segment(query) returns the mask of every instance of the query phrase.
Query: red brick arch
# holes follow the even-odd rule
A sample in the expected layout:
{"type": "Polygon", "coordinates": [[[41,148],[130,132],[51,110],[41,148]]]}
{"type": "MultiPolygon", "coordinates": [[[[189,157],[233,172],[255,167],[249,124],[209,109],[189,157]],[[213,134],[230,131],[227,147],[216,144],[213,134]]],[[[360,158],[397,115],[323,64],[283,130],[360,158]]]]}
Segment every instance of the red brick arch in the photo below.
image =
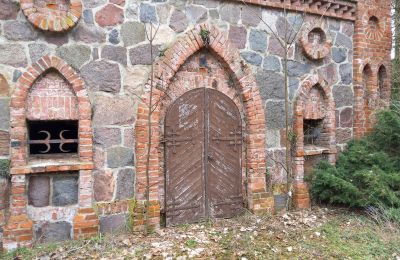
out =
{"type": "MultiPolygon", "coordinates": [[[[263,106],[260,94],[251,70],[241,60],[238,50],[228,40],[228,35],[211,26],[203,24],[197,26],[178,39],[175,44],[168,49],[160,60],[156,61],[154,74],[156,81],[155,85],[163,90],[155,89],[153,104],[162,103],[164,95],[168,92],[170,83],[174,81],[174,76],[187,59],[203,48],[209,48],[225,63],[238,82],[240,94],[242,98],[248,137],[246,141],[247,157],[246,167],[249,177],[247,186],[249,207],[252,211],[257,211],[272,207],[270,200],[266,195],[265,173],[266,169],[265,150],[265,118],[263,106]],[[200,30],[208,30],[210,38],[209,46],[205,46],[200,36],[200,30]]],[[[163,116],[165,112],[165,106],[159,105],[151,117],[153,133],[152,138],[150,174],[150,199],[154,205],[151,215],[156,226],[159,221],[159,205],[161,182],[163,182],[163,170],[160,139],[161,141],[163,116]]],[[[146,161],[146,156],[149,132],[148,134],[149,92],[143,94],[138,109],[138,118],[136,124],[136,197],[138,201],[143,201],[145,197],[146,161]]]]}
{"type": "MultiPolygon", "coordinates": [[[[12,141],[19,141],[22,143],[26,142],[26,103],[30,89],[39,77],[52,69],[61,74],[70,85],[74,93],[78,97],[79,129],[79,136],[80,142],[79,149],[80,161],[92,162],[91,121],[91,107],[87,92],[84,86],[84,82],[72,67],[59,57],[47,55],[43,57],[27,69],[17,81],[16,87],[11,96],[11,106],[10,110],[11,128],[10,132],[12,141]]],[[[26,151],[26,146],[21,146],[17,148],[12,148],[11,157],[12,167],[25,166],[27,158],[26,151]]]]}
{"type": "Polygon", "coordinates": [[[328,136],[328,158],[331,163],[335,163],[336,153],[337,153],[336,144],[336,134],[335,111],[335,104],[331,88],[322,76],[317,74],[312,74],[304,79],[297,94],[296,100],[294,106],[294,119],[293,126],[296,137],[296,146],[294,169],[294,195],[293,200],[295,208],[308,208],[310,205],[310,200],[308,188],[304,180],[304,162],[306,153],[304,147],[304,124],[305,110],[304,106],[306,101],[310,95],[310,90],[316,86],[322,93],[322,95],[326,108],[324,120],[325,130],[328,136]]]}

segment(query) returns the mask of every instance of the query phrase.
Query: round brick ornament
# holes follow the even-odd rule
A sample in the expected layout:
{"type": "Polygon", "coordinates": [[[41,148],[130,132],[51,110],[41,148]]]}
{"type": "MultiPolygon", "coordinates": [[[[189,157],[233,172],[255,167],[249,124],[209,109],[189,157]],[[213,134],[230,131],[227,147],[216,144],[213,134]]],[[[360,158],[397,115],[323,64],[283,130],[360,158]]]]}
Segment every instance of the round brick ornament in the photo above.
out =
{"type": "Polygon", "coordinates": [[[325,24],[318,25],[318,26],[310,24],[305,25],[304,29],[301,34],[300,41],[301,44],[307,57],[313,60],[317,60],[321,59],[325,57],[330,53],[332,45],[332,40],[330,36],[326,32],[325,24]]]}
{"type": "Polygon", "coordinates": [[[380,12],[381,10],[377,9],[375,10],[368,10],[362,17],[362,22],[364,29],[364,33],[368,40],[369,39],[376,40],[380,40],[384,35],[384,33],[386,29],[387,24],[386,23],[386,19],[381,17],[380,12]]]}
{"type": "Polygon", "coordinates": [[[79,19],[81,15],[82,11],[82,4],[81,0],[20,0],[21,8],[23,12],[29,21],[36,27],[42,30],[48,31],[59,32],[66,31],[70,29],[75,26],[79,19]]]}

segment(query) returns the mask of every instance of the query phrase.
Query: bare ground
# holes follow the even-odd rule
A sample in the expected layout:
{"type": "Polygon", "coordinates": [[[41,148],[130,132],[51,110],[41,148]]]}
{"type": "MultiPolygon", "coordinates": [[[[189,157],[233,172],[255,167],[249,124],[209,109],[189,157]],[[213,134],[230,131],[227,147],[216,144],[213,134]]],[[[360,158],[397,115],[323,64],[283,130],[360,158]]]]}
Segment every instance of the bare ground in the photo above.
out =
{"type": "Polygon", "coordinates": [[[1,259],[140,259],[186,259],[190,258],[201,259],[389,259],[400,260],[400,228],[392,223],[376,222],[360,213],[353,212],[343,209],[331,209],[319,207],[314,207],[312,211],[289,212],[283,215],[253,215],[248,213],[236,218],[210,221],[205,223],[186,225],[170,228],[165,228],[155,232],[146,237],[140,234],[124,233],[97,237],[89,240],[73,241],[58,244],[44,245],[38,245],[31,249],[21,249],[11,253],[0,255],[1,259]]]}

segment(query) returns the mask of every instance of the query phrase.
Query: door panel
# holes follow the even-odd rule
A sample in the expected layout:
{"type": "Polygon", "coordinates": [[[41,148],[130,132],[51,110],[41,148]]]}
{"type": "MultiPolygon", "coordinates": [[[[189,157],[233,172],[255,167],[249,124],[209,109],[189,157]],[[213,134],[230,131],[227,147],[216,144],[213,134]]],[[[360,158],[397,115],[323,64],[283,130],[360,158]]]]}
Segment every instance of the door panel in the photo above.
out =
{"type": "Polygon", "coordinates": [[[210,217],[231,217],[241,212],[243,206],[241,173],[241,168],[242,134],[241,119],[239,111],[233,101],[223,94],[214,90],[209,90],[206,97],[208,106],[207,126],[208,140],[207,187],[208,199],[210,207],[210,217]]]}
{"type": "Polygon", "coordinates": [[[168,109],[165,122],[165,138],[166,186],[166,221],[167,226],[185,223],[197,222],[210,217],[231,217],[241,212],[243,207],[241,172],[242,130],[240,113],[234,102],[225,95],[215,90],[202,88],[187,92],[175,101],[168,109]]]}
{"type": "Polygon", "coordinates": [[[204,89],[196,89],[185,94],[176,100],[168,110],[165,122],[165,145],[166,149],[165,153],[166,161],[166,220],[168,226],[183,223],[199,221],[204,218],[205,211],[204,194],[204,141],[204,89]]]}

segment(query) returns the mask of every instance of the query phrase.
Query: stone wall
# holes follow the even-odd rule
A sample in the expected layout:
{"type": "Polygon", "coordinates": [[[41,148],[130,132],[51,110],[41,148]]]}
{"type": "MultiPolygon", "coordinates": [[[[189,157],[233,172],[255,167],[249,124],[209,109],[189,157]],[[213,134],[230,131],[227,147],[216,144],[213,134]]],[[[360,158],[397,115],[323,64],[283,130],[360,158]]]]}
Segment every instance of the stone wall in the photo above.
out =
{"type": "MultiPolygon", "coordinates": [[[[340,151],[353,136],[353,63],[354,3],[344,2],[320,19],[321,10],[309,6],[303,9],[315,14],[301,15],[290,10],[285,18],[284,12],[272,4],[258,5],[243,5],[240,1],[194,0],[189,1],[179,0],[148,1],[134,0],[82,0],[82,15],[75,27],[70,30],[56,33],[39,30],[29,22],[14,0],[0,0],[0,158],[9,158],[9,138],[9,98],[25,70],[46,55],[56,55],[66,61],[84,81],[91,105],[92,113],[94,170],[85,173],[93,177],[93,196],[98,205],[101,232],[120,230],[130,218],[129,207],[131,199],[141,193],[137,181],[137,162],[142,159],[136,153],[138,109],[149,75],[152,58],[160,60],[176,42],[193,29],[195,25],[203,23],[216,28],[227,37],[231,45],[240,53],[241,63],[247,66],[256,79],[265,113],[265,150],[269,177],[267,190],[264,177],[253,185],[279,198],[285,192],[286,174],[275,162],[285,160],[284,102],[283,50],[277,39],[258,18],[262,17],[279,36],[285,35],[284,27],[288,24],[295,27],[303,23],[323,28],[329,42],[327,55],[321,59],[313,60],[304,51],[299,41],[288,52],[289,93],[292,111],[300,86],[308,75],[319,75],[330,88],[335,104],[335,145],[340,151]],[[155,43],[157,49],[151,58],[144,23],[155,22],[160,24],[155,43]]],[[[73,225],[91,216],[89,211],[79,210],[79,216],[72,220],[73,225]]],[[[84,237],[81,229],[73,237],[84,237]]],[[[261,202],[265,195],[256,195],[261,202]]],[[[160,206],[154,203],[155,212],[160,206]]],[[[269,202],[262,202],[266,209],[269,202]]],[[[39,233],[53,228],[49,227],[39,233]]],[[[178,52],[176,59],[180,59],[178,52]]]]}

